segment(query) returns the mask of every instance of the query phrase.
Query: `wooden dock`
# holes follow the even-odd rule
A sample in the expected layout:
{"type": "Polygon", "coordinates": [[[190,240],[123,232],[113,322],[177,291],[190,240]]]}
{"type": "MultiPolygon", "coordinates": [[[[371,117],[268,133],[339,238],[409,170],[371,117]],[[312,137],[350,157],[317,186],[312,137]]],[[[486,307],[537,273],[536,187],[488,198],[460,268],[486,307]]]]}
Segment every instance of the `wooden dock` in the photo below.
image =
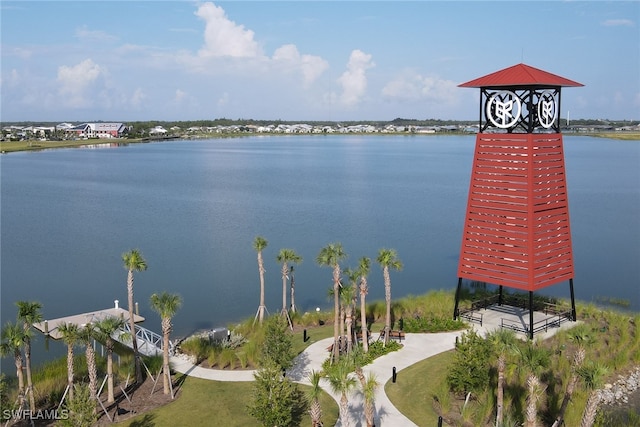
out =
{"type": "MultiPolygon", "coordinates": [[[[65,323],[71,323],[75,324],[79,327],[82,327],[87,324],[96,322],[108,317],[121,317],[128,321],[129,317],[128,310],[116,306],[116,307],[85,313],[78,314],[50,320],[45,320],[42,322],[34,323],[33,326],[42,333],[56,340],[62,338],[58,330],[58,326],[65,323]]],[[[145,318],[134,313],[134,323],[144,322],[145,318]]]]}

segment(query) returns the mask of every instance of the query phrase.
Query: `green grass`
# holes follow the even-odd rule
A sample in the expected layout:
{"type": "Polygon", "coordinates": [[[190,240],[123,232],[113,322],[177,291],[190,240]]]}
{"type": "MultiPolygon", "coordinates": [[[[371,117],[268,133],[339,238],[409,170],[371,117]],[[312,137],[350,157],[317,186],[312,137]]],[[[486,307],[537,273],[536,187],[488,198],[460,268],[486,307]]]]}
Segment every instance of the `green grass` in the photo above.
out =
{"type": "Polygon", "coordinates": [[[601,133],[589,133],[588,135],[590,136],[604,138],[633,141],[640,140],[640,132],[605,132],[601,133]]]}
{"type": "MultiPolygon", "coordinates": [[[[216,425],[228,427],[256,427],[257,421],[248,414],[246,409],[251,400],[253,387],[253,382],[220,382],[188,377],[182,385],[181,395],[175,401],[160,408],[118,424],[122,426],[139,427],[145,426],[164,427],[191,427],[216,425]]],[[[322,393],[321,404],[323,411],[323,420],[325,425],[335,425],[338,418],[338,405],[327,393],[322,393]]],[[[310,417],[306,413],[303,418],[302,425],[311,425],[310,417]]],[[[310,387],[299,385],[300,389],[306,393],[310,387]]]]}
{"type": "Polygon", "coordinates": [[[389,380],[385,385],[385,391],[390,400],[398,410],[419,426],[437,426],[438,414],[434,408],[434,396],[439,393],[438,387],[445,381],[448,367],[453,360],[453,351],[448,351],[426,359],[398,372],[396,383],[389,380]]]}
{"type": "Polygon", "coordinates": [[[54,141],[40,141],[36,140],[24,141],[3,141],[0,145],[0,150],[4,152],[33,151],[56,148],[69,148],[82,146],[86,145],[105,144],[115,143],[120,144],[125,144],[141,142],[140,139],[122,139],[98,139],[76,140],[54,141]]]}

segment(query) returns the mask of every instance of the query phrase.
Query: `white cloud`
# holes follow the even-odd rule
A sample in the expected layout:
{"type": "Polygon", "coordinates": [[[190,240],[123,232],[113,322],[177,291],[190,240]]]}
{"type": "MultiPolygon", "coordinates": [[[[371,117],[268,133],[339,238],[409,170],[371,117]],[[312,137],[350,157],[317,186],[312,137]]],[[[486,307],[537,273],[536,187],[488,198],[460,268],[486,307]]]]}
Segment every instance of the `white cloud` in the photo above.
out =
{"type": "Polygon", "coordinates": [[[129,101],[131,105],[135,108],[139,108],[143,105],[142,104],[147,97],[143,90],[140,87],[136,88],[129,101]]]}
{"type": "Polygon", "coordinates": [[[367,81],[366,70],[375,66],[375,63],[371,61],[372,55],[365,53],[357,49],[352,51],[347,66],[347,70],[339,77],[338,82],[342,88],[342,93],[340,96],[340,101],[347,106],[353,106],[359,103],[365,94],[367,86],[367,81]]]}
{"type": "Polygon", "coordinates": [[[330,65],[325,60],[320,57],[306,54],[301,56],[296,46],[292,44],[288,44],[282,46],[275,51],[271,59],[277,64],[280,64],[290,69],[298,70],[302,73],[304,84],[307,86],[315,81],[330,65]]]}
{"type": "Polygon", "coordinates": [[[73,66],[60,66],[58,69],[57,80],[60,85],[59,92],[61,96],[61,102],[70,107],[75,108],[82,108],[92,105],[93,97],[89,90],[105,72],[102,68],[90,59],[87,59],[73,66]]]}
{"type": "Polygon", "coordinates": [[[604,26],[634,26],[634,22],[632,20],[628,19],[609,19],[602,22],[603,27],[604,26]]]}
{"type": "Polygon", "coordinates": [[[229,103],[229,94],[226,92],[222,94],[222,96],[218,99],[217,104],[218,108],[227,106],[229,103]]]}
{"type": "Polygon", "coordinates": [[[0,76],[0,87],[19,87],[21,79],[21,77],[17,70],[14,67],[8,75],[9,76],[0,76]]]}
{"type": "Polygon", "coordinates": [[[184,91],[180,89],[177,89],[176,91],[174,100],[178,103],[182,102],[184,100],[188,97],[188,94],[184,91]]]}
{"type": "Polygon", "coordinates": [[[201,5],[195,13],[199,17],[205,21],[205,30],[204,34],[205,44],[203,48],[199,51],[200,56],[205,57],[222,57],[249,58],[261,56],[261,51],[257,43],[254,39],[254,32],[250,30],[245,29],[243,25],[239,25],[228,19],[223,9],[214,5],[213,3],[206,3],[201,5]]]}
{"type": "Polygon", "coordinates": [[[76,29],[75,34],[76,37],[82,40],[93,41],[110,41],[117,40],[117,37],[109,34],[104,31],[98,30],[89,30],[86,24],[76,29]]]}
{"type": "Polygon", "coordinates": [[[457,99],[458,92],[456,83],[450,80],[442,79],[436,76],[424,76],[411,70],[407,70],[385,85],[382,90],[382,94],[385,99],[393,101],[431,101],[443,103],[454,103],[457,99]]]}

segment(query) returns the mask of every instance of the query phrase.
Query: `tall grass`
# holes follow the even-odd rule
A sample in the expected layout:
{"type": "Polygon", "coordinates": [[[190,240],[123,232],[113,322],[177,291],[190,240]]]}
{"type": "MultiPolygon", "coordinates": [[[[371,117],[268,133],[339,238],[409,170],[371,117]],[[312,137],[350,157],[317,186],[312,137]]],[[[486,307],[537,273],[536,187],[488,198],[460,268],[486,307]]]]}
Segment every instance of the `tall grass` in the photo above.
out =
{"type": "MultiPolygon", "coordinates": [[[[638,336],[637,325],[640,320],[640,315],[601,309],[589,304],[581,304],[579,308],[579,319],[585,324],[576,326],[586,330],[591,340],[583,343],[586,350],[586,360],[611,367],[611,372],[605,382],[612,382],[618,375],[640,361],[640,340],[638,336]]],[[[540,378],[545,388],[544,399],[538,406],[538,417],[544,425],[551,424],[557,415],[571,375],[572,360],[579,344],[570,338],[574,328],[558,333],[553,337],[539,343],[552,353],[550,366],[541,372],[540,378]]],[[[520,364],[515,353],[509,355],[505,389],[505,417],[509,417],[510,423],[523,421],[526,404],[526,378],[527,372],[523,369],[516,369],[520,364]]],[[[479,393],[476,401],[471,402],[463,413],[459,402],[454,399],[448,414],[453,419],[461,419],[475,426],[487,426],[491,424],[489,414],[495,412],[495,400],[492,393],[479,393]]],[[[582,413],[586,405],[588,392],[580,381],[565,414],[565,426],[580,425],[582,413]]],[[[442,407],[447,400],[442,390],[434,396],[434,401],[442,407]]],[[[615,418],[613,414],[605,412],[602,416],[602,425],[615,418]]],[[[495,388],[495,378],[492,378],[490,387],[495,388]]],[[[486,368],[494,370],[494,365],[486,368]]],[[[526,344],[518,342],[519,346],[526,344]]]]}

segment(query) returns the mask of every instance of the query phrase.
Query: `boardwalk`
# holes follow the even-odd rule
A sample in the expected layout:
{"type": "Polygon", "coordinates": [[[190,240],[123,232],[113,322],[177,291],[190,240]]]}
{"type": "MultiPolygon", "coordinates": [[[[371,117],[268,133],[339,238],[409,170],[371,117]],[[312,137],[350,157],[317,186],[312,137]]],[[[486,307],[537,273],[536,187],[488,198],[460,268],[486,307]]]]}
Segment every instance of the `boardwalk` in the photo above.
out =
{"type": "MultiPolygon", "coordinates": [[[[112,337],[117,341],[126,346],[132,348],[131,332],[128,320],[129,316],[128,311],[116,305],[114,308],[111,308],[59,318],[36,323],[32,324],[35,328],[44,334],[56,340],[61,338],[58,328],[61,324],[68,323],[76,324],[79,327],[83,327],[87,324],[97,322],[109,317],[120,317],[126,321],[123,327],[114,333],[112,337]]],[[[135,331],[135,336],[137,341],[139,353],[148,356],[154,356],[162,354],[162,336],[137,324],[144,321],[144,317],[138,315],[134,313],[135,331]]],[[[174,346],[170,343],[171,351],[174,346]]]]}
{"type": "MultiPolygon", "coordinates": [[[[126,320],[129,319],[128,311],[122,308],[116,307],[85,313],[78,314],[50,320],[45,320],[42,322],[34,323],[33,326],[42,333],[56,340],[61,338],[58,328],[61,324],[68,323],[76,324],[78,327],[82,327],[87,324],[97,322],[107,317],[120,317],[126,320]]],[[[144,322],[145,318],[134,313],[134,323],[144,322]]]]}

